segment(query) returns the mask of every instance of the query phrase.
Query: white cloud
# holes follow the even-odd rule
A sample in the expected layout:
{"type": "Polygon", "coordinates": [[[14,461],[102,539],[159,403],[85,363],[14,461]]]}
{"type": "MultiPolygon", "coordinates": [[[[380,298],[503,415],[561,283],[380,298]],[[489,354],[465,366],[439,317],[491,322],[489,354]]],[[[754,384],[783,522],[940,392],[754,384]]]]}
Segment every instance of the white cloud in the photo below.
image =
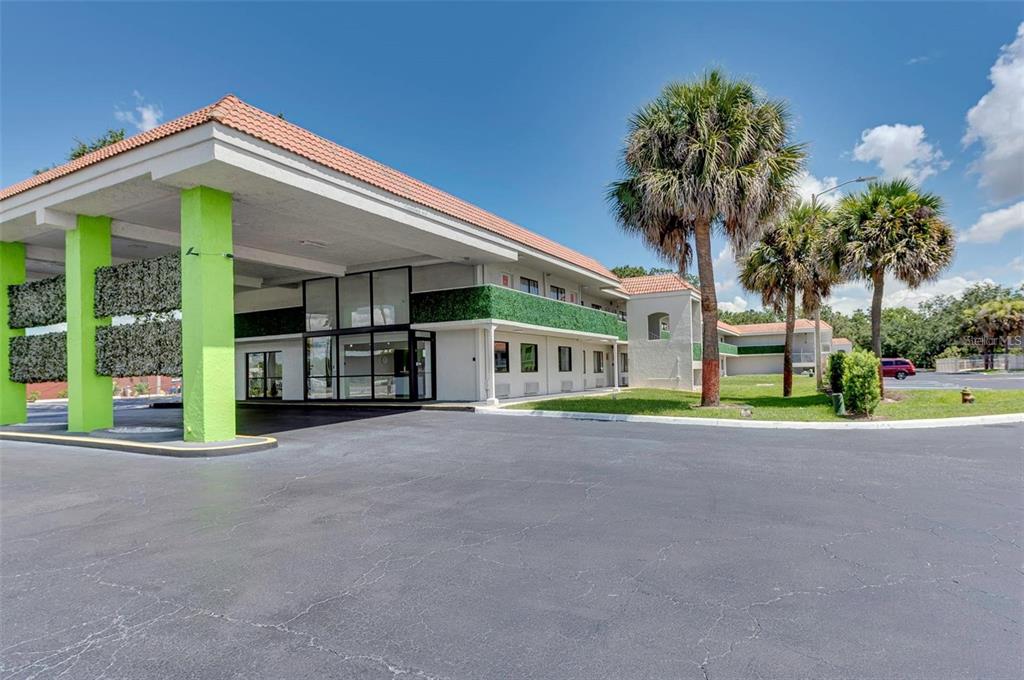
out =
{"type": "MultiPolygon", "coordinates": [[[[957,296],[969,287],[978,283],[995,283],[991,278],[973,278],[957,275],[924,284],[915,289],[911,289],[901,282],[887,278],[883,296],[883,308],[904,306],[915,309],[923,302],[938,295],[957,296]]],[[[848,314],[858,309],[870,310],[872,296],[871,291],[865,283],[859,281],[846,283],[834,288],[831,296],[827,303],[835,310],[848,314]]]]}
{"type": "Polygon", "coordinates": [[[927,63],[934,59],[934,55],[921,55],[910,58],[905,61],[905,65],[909,66],[927,63]]]}
{"type": "Polygon", "coordinates": [[[748,303],[746,299],[740,296],[735,296],[732,301],[719,302],[718,306],[720,310],[731,312],[740,312],[748,308],[748,303]]]}
{"type": "MultiPolygon", "coordinates": [[[[838,178],[833,176],[827,176],[821,179],[818,178],[806,171],[802,171],[797,180],[797,192],[800,198],[805,201],[810,201],[813,195],[820,194],[826,189],[836,186],[838,183],[838,178]]],[[[837,190],[817,197],[818,204],[835,205],[842,196],[842,193],[837,190]]]]}
{"type": "Polygon", "coordinates": [[[119,121],[133,125],[141,132],[151,130],[159,125],[164,115],[162,109],[157,105],[145,103],[145,99],[138,91],[134,91],[133,95],[135,99],[136,105],[132,111],[127,111],[115,108],[115,118],[119,121]]]}
{"type": "Polygon", "coordinates": [[[716,279],[716,290],[719,292],[727,292],[735,288],[738,284],[737,278],[738,270],[733,249],[731,245],[727,244],[720,252],[713,262],[713,267],[716,279]]]}
{"type": "Polygon", "coordinates": [[[1009,207],[985,213],[967,230],[958,237],[961,242],[985,243],[995,243],[1001,240],[1009,232],[1024,230],[1024,200],[1009,207]]]}
{"type": "Polygon", "coordinates": [[[900,123],[892,125],[882,125],[863,131],[861,137],[861,142],[853,148],[853,159],[864,162],[876,162],[886,180],[901,177],[920,182],[949,166],[949,162],[943,159],[941,151],[926,140],[924,125],[905,125],[900,123]]]}
{"type": "Polygon", "coordinates": [[[966,115],[967,127],[963,140],[965,147],[980,141],[983,149],[981,157],[971,166],[980,176],[980,185],[988,190],[996,201],[1010,200],[1024,194],[1024,22],[1017,27],[1016,39],[1010,44],[1002,47],[1000,55],[990,71],[989,78],[993,86],[966,115]]]}

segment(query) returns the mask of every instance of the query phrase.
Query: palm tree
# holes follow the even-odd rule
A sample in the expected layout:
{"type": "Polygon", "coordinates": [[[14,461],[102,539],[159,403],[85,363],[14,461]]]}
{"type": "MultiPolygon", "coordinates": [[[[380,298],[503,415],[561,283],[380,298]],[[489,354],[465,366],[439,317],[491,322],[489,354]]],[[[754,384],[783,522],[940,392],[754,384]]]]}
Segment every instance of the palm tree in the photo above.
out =
{"type": "Polygon", "coordinates": [[[718,317],[711,243],[712,232],[722,233],[739,254],[760,236],[764,224],[789,202],[805,154],[802,145],[789,143],[789,117],[784,103],[764,98],[747,80],[729,80],[723,72],[714,69],[694,82],[668,84],[658,98],[633,114],[622,156],[623,178],[610,185],[608,197],[620,226],[628,233],[640,236],[654,251],[683,271],[696,253],[701,296],[703,350],[702,355],[702,406],[719,405],[718,317]]]}
{"type": "Polygon", "coordinates": [[[795,326],[797,293],[800,293],[804,309],[814,309],[829,292],[831,280],[819,264],[818,257],[822,220],[827,217],[828,207],[797,201],[777,221],[773,223],[747,255],[741,258],[739,279],[743,287],[750,292],[760,293],[763,305],[785,314],[785,329],[783,396],[788,398],[792,393],[793,369],[792,353],[795,326]]]}
{"type": "Polygon", "coordinates": [[[903,178],[886,182],[871,182],[865,191],[849,195],[840,200],[828,230],[829,248],[834,269],[849,278],[867,281],[872,290],[871,325],[872,351],[881,358],[881,310],[885,278],[887,274],[913,288],[935,278],[952,262],[955,244],[954,231],[942,218],[943,202],[936,194],[924,192],[911,181],[903,178]]]}
{"type": "Polygon", "coordinates": [[[1013,337],[1024,334],[1024,300],[1008,298],[989,301],[965,311],[967,325],[973,330],[986,337],[984,356],[986,369],[994,368],[994,351],[996,346],[1002,342],[1004,349],[1004,369],[1010,370],[1010,344],[1013,337]]]}

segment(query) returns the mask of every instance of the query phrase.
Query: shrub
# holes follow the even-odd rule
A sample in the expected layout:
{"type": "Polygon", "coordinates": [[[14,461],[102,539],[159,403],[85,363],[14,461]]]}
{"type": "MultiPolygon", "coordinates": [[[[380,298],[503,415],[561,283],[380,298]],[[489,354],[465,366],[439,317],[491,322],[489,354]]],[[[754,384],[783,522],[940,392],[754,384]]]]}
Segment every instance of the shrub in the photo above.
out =
{"type": "Polygon", "coordinates": [[[841,393],[843,390],[843,378],[844,364],[846,356],[846,352],[837,352],[830,354],[828,365],[828,374],[830,389],[832,393],[841,393]]]}
{"type": "Polygon", "coordinates": [[[852,412],[869,415],[875,410],[880,400],[879,360],[873,353],[862,350],[856,350],[843,359],[843,387],[842,391],[847,409],[852,412]]]}
{"type": "Polygon", "coordinates": [[[41,396],[38,391],[31,391],[27,397],[27,401],[31,403],[37,401],[41,396]]]}
{"type": "Polygon", "coordinates": [[[68,390],[66,389],[62,389],[57,392],[56,397],[60,399],[63,399],[68,397],[68,390]]]}
{"type": "Polygon", "coordinates": [[[145,382],[138,382],[134,387],[134,391],[135,395],[140,396],[147,395],[149,392],[149,385],[145,382]]]}
{"type": "Polygon", "coordinates": [[[958,358],[963,356],[963,352],[959,346],[953,345],[946,348],[934,358],[940,359],[945,358],[958,358]]]}

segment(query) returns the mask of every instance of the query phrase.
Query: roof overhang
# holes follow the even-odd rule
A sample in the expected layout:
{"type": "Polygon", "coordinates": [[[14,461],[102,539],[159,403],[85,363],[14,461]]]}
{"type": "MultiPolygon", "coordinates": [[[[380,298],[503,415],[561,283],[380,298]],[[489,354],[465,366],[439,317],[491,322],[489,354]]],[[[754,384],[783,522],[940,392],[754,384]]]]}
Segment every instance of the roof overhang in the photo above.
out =
{"type": "Polygon", "coordinates": [[[618,336],[585,332],[574,331],[492,318],[429,323],[412,324],[413,330],[438,331],[443,331],[483,329],[493,325],[498,330],[510,332],[576,339],[592,340],[602,342],[625,344],[618,336]]]}

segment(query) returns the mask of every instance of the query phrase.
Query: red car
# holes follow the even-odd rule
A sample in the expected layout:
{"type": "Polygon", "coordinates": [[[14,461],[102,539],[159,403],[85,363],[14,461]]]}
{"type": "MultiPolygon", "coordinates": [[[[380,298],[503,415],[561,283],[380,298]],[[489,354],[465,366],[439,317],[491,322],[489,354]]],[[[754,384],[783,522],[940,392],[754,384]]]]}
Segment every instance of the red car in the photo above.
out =
{"type": "Polygon", "coordinates": [[[903,380],[907,377],[916,375],[916,369],[914,365],[910,360],[902,358],[884,358],[881,360],[883,377],[894,377],[899,380],[903,380]]]}

